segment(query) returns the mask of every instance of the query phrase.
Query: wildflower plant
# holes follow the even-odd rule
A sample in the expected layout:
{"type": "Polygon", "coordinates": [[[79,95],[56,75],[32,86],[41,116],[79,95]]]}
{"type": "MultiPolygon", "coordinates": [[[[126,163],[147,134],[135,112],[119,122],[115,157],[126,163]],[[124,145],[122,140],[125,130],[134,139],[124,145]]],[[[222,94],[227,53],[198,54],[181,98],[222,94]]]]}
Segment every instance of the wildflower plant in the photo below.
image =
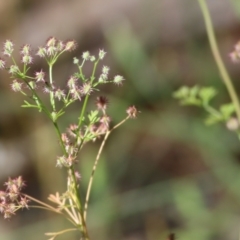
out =
{"type": "Polygon", "coordinates": [[[4,58],[0,58],[0,69],[7,70],[12,80],[11,87],[14,92],[21,93],[25,98],[22,108],[34,108],[45,114],[52,124],[55,129],[56,133],[61,149],[61,153],[56,158],[56,166],[67,171],[66,188],[66,192],[51,194],[48,199],[53,205],[49,204],[22,193],[22,189],[25,184],[21,176],[14,179],[9,179],[6,184],[6,190],[0,192],[0,211],[4,216],[4,218],[10,218],[19,208],[29,208],[34,207],[31,203],[36,202],[40,208],[54,212],[62,215],[72,223],[74,227],[53,233],[46,233],[50,240],[54,239],[59,235],[69,231],[80,231],[82,240],[90,240],[86,222],[89,198],[96,168],[107,139],[112,131],[117,128],[130,118],[135,118],[138,112],[134,106],[130,106],[126,111],[126,117],[113,127],[110,126],[111,118],[107,115],[108,99],[100,94],[95,101],[96,108],[87,113],[87,108],[89,100],[93,92],[100,91],[100,86],[104,84],[114,83],[121,86],[125,78],[117,74],[113,79],[109,79],[109,66],[102,66],[101,74],[97,76],[96,71],[106,54],[105,50],[99,50],[98,56],[93,56],[87,51],[82,54],[81,59],[74,57],[73,62],[77,71],[67,78],[65,89],[61,88],[54,79],[53,72],[53,68],[59,58],[63,53],[73,51],[77,46],[76,42],[72,40],[65,42],[58,40],[54,37],[50,37],[46,42],[45,46],[38,48],[36,55],[46,61],[48,68],[46,72],[41,69],[37,70],[33,75],[29,74],[33,60],[33,51],[30,45],[26,44],[20,49],[21,64],[17,64],[13,56],[14,46],[13,42],[9,40],[5,41],[3,49],[4,58]],[[78,170],[77,165],[79,159],[79,155],[84,146],[88,143],[96,140],[100,139],[101,143],[93,166],[87,189],[86,196],[81,196],[80,186],[81,174],[78,170]],[[64,116],[70,105],[75,103],[81,106],[78,118],[75,123],[70,124],[68,128],[63,131],[59,123],[59,119],[64,116]],[[87,62],[93,65],[92,72],[89,77],[85,76],[83,71],[83,67],[87,62]],[[41,92],[47,93],[48,97],[41,97],[41,92]]]}

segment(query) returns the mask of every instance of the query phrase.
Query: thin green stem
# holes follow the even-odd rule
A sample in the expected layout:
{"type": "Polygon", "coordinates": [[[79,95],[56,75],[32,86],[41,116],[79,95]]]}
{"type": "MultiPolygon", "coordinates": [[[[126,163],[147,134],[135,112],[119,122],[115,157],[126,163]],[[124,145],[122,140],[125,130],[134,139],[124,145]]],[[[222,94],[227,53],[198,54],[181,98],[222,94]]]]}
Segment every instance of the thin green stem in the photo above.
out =
{"type": "Polygon", "coordinates": [[[67,155],[67,153],[63,142],[60,130],[58,125],[57,122],[52,121],[53,124],[59,139],[60,144],[63,152],[66,157],[67,155]]]}
{"type": "MultiPolygon", "coordinates": [[[[78,126],[78,129],[80,129],[82,123],[86,108],[89,97],[89,95],[87,95],[84,100],[83,106],[80,114],[78,126]]],[[[99,59],[95,62],[91,76],[91,80],[90,81],[92,86],[93,83],[96,70],[99,60],[99,59]]],[[[81,72],[80,72],[81,74],[83,73],[81,72]]]]}
{"type": "MultiPolygon", "coordinates": [[[[52,89],[51,88],[50,90],[50,101],[52,108],[52,109],[55,113],[56,109],[55,104],[54,93],[52,89]]],[[[49,64],[49,75],[50,87],[52,88],[53,84],[52,71],[53,64],[49,64]]]]}
{"type": "Polygon", "coordinates": [[[82,124],[84,115],[86,108],[89,97],[89,95],[87,95],[84,100],[83,107],[82,107],[79,119],[78,125],[78,129],[80,130],[81,124],[82,124]]]}
{"type": "Polygon", "coordinates": [[[47,108],[43,103],[41,100],[41,99],[36,92],[31,86],[28,82],[23,79],[23,81],[27,84],[29,88],[32,92],[33,96],[35,96],[37,100],[40,105],[41,108],[49,118],[50,119],[52,120],[52,118],[51,114],[47,108]]]}
{"type": "Polygon", "coordinates": [[[206,111],[212,115],[216,116],[214,117],[222,118],[222,114],[212,107],[208,105],[203,105],[203,107],[206,111]]]}
{"type": "Polygon", "coordinates": [[[240,107],[239,100],[231,80],[227,71],[224,64],[220,54],[215,36],[213,27],[211,19],[208,8],[206,4],[205,0],[198,0],[200,5],[201,9],[204,19],[208,36],[212,52],[216,63],[223,81],[227,89],[230,96],[231,100],[235,107],[236,114],[239,122],[240,122],[240,107]]]}

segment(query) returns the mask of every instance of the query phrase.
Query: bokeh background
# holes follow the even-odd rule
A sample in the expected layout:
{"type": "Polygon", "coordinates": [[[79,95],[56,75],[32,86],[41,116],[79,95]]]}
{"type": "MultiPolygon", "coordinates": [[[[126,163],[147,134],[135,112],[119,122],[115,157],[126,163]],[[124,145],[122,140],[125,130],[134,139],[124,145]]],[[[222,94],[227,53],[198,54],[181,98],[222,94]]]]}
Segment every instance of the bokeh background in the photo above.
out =
{"type": "MultiPolygon", "coordinates": [[[[0,42],[10,39],[14,41],[17,51],[23,44],[28,43],[35,48],[44,44],[47,37],[54,36],[61,40],[74,39],[79,43],[76,52],[63,55],[54,70],[55,80],[64,84],[75,69],[71,59],[75,56],[80,57],[83,51],[89,51],[93,54],[97,54],[99,49],[105,49],[108,53],[103,65],[110,66],[112,77],[116,74],[123,75],[126,80],[122,87],[110,86],[102,88],[103,93],[110,101],[109,112],[115,124],[124,117],[126,108],[133,103],[141,112],[136,120],[129,121],[111,135],[99,164],[93,186],[89,212],[88,222],[91,239],[106,240],[145,240],[166,239],[169,233],[174,232],[179,240],[192,240],[237,239],[240,231],[240,156],[239,141],[234,133],[228,131],[223,124],[209,127],[204,124],[205,114],[203,110],[192,107],[181,107],[172,96],[173,92],[182,85],[214,86],[219,93],[215,102],[216,106],[229,101],[229,97],[221,80],[210,50],[198,1],[188,0],[80,0],[0,0],[0,42]]],[[[2,187],[7,178],[22,175],[27,182],[26,193],[45,201],[50,193],[65,191],[65,175],[63,170],[55,168],[55,159],[60,151],[55,133],[47,119],[37,111],[19,108],[23,100],[21,95],[12,92],[10,88],[11,80],[6,73],[0,72],[0,181],[2,187]]],[[[234,45],[240,38],[240,0],[212,0],[207,2],[212,16],[221,54],[237,89],[240,94],[240,65],[232,64],[228,56],[234,45]]],[[[57,231],[71,226],[66,221],[47,212],[32,209],[21,211],[10,220],[0,219],[0,240],[37,240],[48,239],[43,233],[57,231]]],[[[100,142],[96,142],[86,147],[81,156],[79,167],[82,177],[82,187],[86,186],[100,142]]],[[[81,103],[72,108],[66,121],[62,123],[62,130],[77,116],[81,103]]],[[[45,67],[41,59],[36,58],[32,67],[38,70],[45,67]]],[[[56,239],[79,239],[78,235],[70,233],[56,239]]]]}

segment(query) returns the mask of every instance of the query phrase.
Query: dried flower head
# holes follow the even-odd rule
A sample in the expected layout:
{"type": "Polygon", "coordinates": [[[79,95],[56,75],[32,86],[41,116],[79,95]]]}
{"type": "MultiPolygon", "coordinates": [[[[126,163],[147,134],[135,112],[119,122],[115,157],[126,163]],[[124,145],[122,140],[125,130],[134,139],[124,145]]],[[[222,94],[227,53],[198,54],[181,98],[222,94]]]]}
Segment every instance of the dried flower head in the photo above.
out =
{"type": "Polygon", "coordinates": [[[98,96],[100,97],[97,97],[96,101],[96,105],[99,110],[105,111],[107,107],[108,103],[109,103],[107,98],[103,96],[98,96]]]}
{"type": "Polygon", "coordinates": [[[6,62],[1,58],[0,59],[0,69],[4,69],[5,67],[6,62]]]}
{"type": "Polygon", "coordinates": [[[11,65],[8,72],[12,75],[14,76],[18,74],[19,72],[20,74],[20,71],[17,65],[11,65]]]}
{"type": "Polygon", "coordinates": [[[113,80],[113,82],[117,85],[122,85],[122,83],[124,80],[124,78],[122,76],[118,75],[116,75],[113,80]]]}
{"type": "Polygon", "coordinates": [[[72,51],[76,49],[77,45],[77,43],[73,40],[69,41],[67,41],[65,45],[65,50],[68,51],[72,51]]]}
{"type": "Polygon", "coordinates": [[[90,95],[93,90],[91,84],[89,83],[85,83],[81,86],[81,90],[80,88],[82,95],[90,95]]]}
{"type": "Polygon", "coordinates": [[[71,76],[68,81],[67,83],[67,87],[68,86],[70,90],[73,89],[77,88],[76,87],[77,79],[78,81],[77,77],[73,76],[71,76]]]}
{"type": "Polygon", "coordinates": [[[99,50],[99,59],[101,60],[105,57],[106,53],[104,50],[99,50]]]}
{"type": "Polygon", "coordinates": [[[24,45],[21,49],[20,52],[21,55],[30,55],[31,51],[31,48],[29,44],[24,45]]]}
{"type": "Polygon", "coordinates": [[[54,97],[58,99],[60,102],[60,100],[64,100],[66,95],[65,94],[63,89],[62,91],[59,87],[56,91],[55,89],[54,96],[54,97]]]}
{"type": "Polygon", "coordinates": [[[22,91],[22,84],[24,84],[20,82],[17,80],[13,80],[12,85],[11,83],[11,87],[14,92],[18,92],[22,91]]]}
{"type": "Polygon", "coordinates": [[[44,82],[45,80],[44,81],[45,76],[45,72],[43,72],[43,70],[38,71],[40,72],[35,72],[35,78],[37,82],[44,82]]]}
{"type": "Polygon", "coordinates": [[[47,55],[47,51],[46,48],[42,47],[39,47],[37,52],[36,55],[42,58],[46,56],[47,55]]]}
{"type": "Polygon", "coordinates": [[[57,43],[57,44],[56,48],[58,52],[59,52],[63,51],[66,46],[65,45],[63,41],[59,40],[57,43]]]}
{"type": "Polygon", "coordinates": [[[11,56],[14,49],[13,46],[14,46],[12,41],[8,40],[6,40],[4,44],[3,50],[3,54],[7,56],[11,56]]]}
{"type": "Polygon", "coordinates": [[[108,75],[110,68],[107,66],[103,66],[102,71],[102,73],[108,75]]]}
{"type": "Polygon", "coordinates": [[[87,61],[88,60],[91,58],[89,51],[85,51],[87,52],[83,52],[82,56],[83,60],[87,61]]]}
{"type": "Polygon", "coordinates": [[[21,208],[28,208],[28,204],[29,200],[25,198],[27,197],[22,196],[21,191],[25,184],[21,176],[14,179],[9,178],[9,179],[5,184],[6,187],[6,191],[0,191],[0,213],[2,213],[3,214],[5,219],[10,217],[15,214],[16,211],[21,208]]]}
{"type": "Polygon", "coordinates": [[[75,88],[70,89],[70,93],[73,100],[77,100],[78,98],[79,102],[81,100],[81,96],[82,94],[81,89],[78,89],[80,88],[76,86],[75,88]]]}
{"type": "Polygon", "coordinates": [[[32,64],[33,63],[33,59],[32,56],[28,55],[23,55],[21,60],[23,64],[24,63],[26,65],[32,64]]]}
{"type": "Polygon", "coordinates": [[[132,118],[136,118],[138,111],[135,106],[132,106],[128,107],[128,109],[126,111],[129,117],[132,118]]]}
{"type": "Polygon", "coordinates": [[[49,37],[46,42],[46,47],[55,47],[57,42],[57,39],[54,37],[49,37]]]}
{"type": "Polygon", "coordinates": [[[75,57],[73,59],[73,64],[79,64],[79,59],[75,57]]]}

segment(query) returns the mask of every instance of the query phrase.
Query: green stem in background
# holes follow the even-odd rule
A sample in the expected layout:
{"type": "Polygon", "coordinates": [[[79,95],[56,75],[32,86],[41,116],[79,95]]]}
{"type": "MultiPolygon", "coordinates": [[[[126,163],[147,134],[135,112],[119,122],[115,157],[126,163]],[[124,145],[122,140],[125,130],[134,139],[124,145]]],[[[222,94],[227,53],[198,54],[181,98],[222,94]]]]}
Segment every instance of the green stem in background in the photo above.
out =
{"type": "Polygon", "coordinates": [[[231,80],[227,71],[224,64],[220,54],[214,33],[213,25],[211,19],[208,8],[206,4],[205,0],[198,0],[204,19],[208,36],[212,52],[216,63],[223,81],[227,89],[230,96],[231,100],[234,105],[237,117],[239,122],[240,122],[240,107],[239,100],[231,80]]]}
{"type": "Polygon", "coordinates": [[[215,109],[208,105],[203,105],[203,107],[207,112],[216,117],[221,118],[222,118],[222,114],[215,109]]]}

